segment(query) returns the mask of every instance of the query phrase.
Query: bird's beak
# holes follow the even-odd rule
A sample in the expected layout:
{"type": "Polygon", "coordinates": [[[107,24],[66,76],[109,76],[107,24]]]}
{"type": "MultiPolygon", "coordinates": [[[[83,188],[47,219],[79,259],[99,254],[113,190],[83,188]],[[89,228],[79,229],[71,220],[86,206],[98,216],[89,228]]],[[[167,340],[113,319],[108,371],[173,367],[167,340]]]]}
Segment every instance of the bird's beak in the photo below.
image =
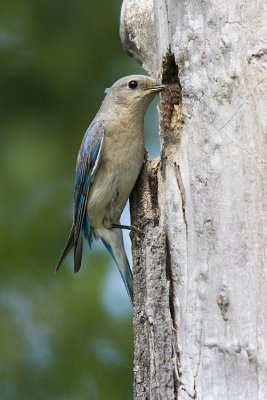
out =
{"type": "Polygon", "coordinates": [[[161,85],[157,85],[149,87],[145,90],[147,90],[151,92],[156,92],[156,93],[160,92],[166,88],[166,85],[160,84],[161,85]]]}

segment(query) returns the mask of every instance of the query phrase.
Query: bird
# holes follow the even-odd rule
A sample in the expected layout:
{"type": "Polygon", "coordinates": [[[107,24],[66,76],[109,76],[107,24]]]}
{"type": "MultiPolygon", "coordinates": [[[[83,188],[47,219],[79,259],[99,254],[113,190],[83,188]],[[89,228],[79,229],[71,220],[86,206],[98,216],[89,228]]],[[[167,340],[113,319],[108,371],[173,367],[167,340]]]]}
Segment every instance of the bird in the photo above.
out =
{"type": "Polygon", "coordinates": [[[142,75],[131,75],[122,78],[115,82],[110,88],[105,91],[106,95],[95,117],[84,135],[77,158],[74,190],[73,209],[73,221],[69,236],[61,256],[56,267],[56,272],[72,248],[74,248],[74,272],[78,272],[81,266],[83,249],[83,239],[87,240],[90,248],[94,239],[101,239],[104,245],[113,258],[118,268],[132,303],[133,303],[133,276],[125,250],[123,241],[122,230],[124,226],[119,223],[121,215],[139,174],[144,160],[144,117],[148,106],[156,94],[165,89],[165,85],[159,84],[153,78],[142,75]]]}

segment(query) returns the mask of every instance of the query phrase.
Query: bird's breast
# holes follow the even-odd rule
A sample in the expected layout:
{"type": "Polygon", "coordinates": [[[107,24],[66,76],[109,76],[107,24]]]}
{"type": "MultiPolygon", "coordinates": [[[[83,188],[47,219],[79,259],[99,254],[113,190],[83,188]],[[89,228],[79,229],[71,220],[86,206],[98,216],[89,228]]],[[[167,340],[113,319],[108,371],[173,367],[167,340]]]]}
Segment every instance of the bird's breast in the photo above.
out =
{"type": "Polygon", "coordinates": [[[90,189],[87,206],[87,212],[93,228],[97,228],[103,226],[110,228],[113,223],[118,223],[122,212],[128,199],[139,174],[143,162],[144,152],[143,134],[140,140],[132,140],[128,137],[128,142],[118,137],[113,148],[114,144],[109,139],[109,137],[105,137],[104,143],[99,166],[90,189]],[[118,151],[113,151],[115,147],[118,151]]]}

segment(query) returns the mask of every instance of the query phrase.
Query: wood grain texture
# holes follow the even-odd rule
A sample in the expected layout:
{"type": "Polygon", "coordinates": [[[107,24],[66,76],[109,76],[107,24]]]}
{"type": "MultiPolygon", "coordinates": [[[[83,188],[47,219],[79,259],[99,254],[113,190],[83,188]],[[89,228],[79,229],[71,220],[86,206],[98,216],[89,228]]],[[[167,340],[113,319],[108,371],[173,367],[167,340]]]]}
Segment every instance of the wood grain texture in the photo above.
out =
{"type": "MultiPolygon", "coordinates": [[[[159,108],[160,120],[161,155],[157,170],[157,184],[152,191],[155,201],[146,203],[142,213],[149,216],[157,203],[158,223],[147,223],[139,244],[134,233],[135,302],[135,345],[138,350],[135,355],[135,388],[140,377],[140,383],[134,399],[266,400],[267,396],[267,148],[267,11],[266,1],[210,2],[124,0],[121,17],[121,36],[125,47],[152,76],[164,78],[171,88],[162,96],[159,108]],[[153,330],[149,323],[152,314],[153,330]]],[[[133,222],[138,225],[141,218],[136,211],[145,197],[149,198],[151,190],[148,184],[146,191],[141,183],[136,189],[133,199],[133,222]]],[[[139,177],[149,182],[153,161],[148,161],[147,178],[139,177]]]]}

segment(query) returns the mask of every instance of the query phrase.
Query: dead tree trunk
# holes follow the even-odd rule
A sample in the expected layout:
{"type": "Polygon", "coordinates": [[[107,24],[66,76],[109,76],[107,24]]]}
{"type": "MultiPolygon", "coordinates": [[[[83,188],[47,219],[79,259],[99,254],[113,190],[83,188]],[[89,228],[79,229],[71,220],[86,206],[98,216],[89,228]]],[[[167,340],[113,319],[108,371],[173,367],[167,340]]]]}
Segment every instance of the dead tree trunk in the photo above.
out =
{"type": "Polygon", "coordinates": [[[169,90],[163,94],[159,105],[161,149],[160,160],[151,161],[147,158],[131,201],[132,221],[141,231],[133,234],[135,297],[134,327],[135,333],[134,400],[194,399],[213,400],[267,400],[267,128],[267,13],[266,0],[251,2],[240,0],[236,2],[227,1],[124,0],[121,17],[121,36],[125,49],[140,63],[149,74],[169,84],[169,90]]]}

